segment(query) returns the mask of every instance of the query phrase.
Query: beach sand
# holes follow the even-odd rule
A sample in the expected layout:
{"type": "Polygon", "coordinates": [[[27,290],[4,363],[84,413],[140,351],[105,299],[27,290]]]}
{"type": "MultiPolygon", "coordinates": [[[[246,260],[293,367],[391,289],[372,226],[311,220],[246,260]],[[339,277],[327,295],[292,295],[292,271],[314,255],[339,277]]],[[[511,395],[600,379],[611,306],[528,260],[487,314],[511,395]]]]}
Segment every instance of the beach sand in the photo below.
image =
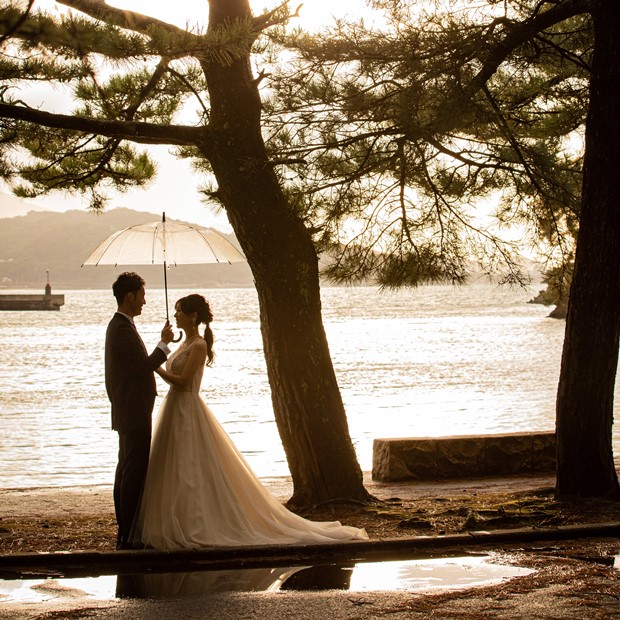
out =
{"type": "MultiPolygon", "coordinates": [[[[53,518],[76,516],[114,514],[112,491],[112,485],[84,485],[71,487],[44,487],[0,489],[0,518],[28,517],[53,518]]],[[[372,481],[370,472],[365,472],[364,477],[365,486],[372,495],[382,500],[396,497],[405,500],[439,497],[448,498],[465,493],[475,496],[480,494],[499,493],[515,493],[533,491],[543,489],[548,490],[554,487],[554,477],[550,475],[488,478],[423,482],[380,483],[372,481]]],[[[290,477],[262,478],[263,483],[273,495],[284,502],[292,495],[293,485],[290,477]]]]}

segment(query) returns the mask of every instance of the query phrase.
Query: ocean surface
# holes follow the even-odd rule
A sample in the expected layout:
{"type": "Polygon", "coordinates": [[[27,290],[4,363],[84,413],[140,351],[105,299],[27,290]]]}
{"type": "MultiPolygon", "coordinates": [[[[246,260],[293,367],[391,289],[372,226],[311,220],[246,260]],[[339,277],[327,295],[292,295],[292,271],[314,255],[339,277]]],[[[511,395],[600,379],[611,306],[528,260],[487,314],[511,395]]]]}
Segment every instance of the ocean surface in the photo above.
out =
{"type": "MultiPolygon", "coordinates": [[[[332,357],[346,408],[350,431],[363,471],[372,468],[372,442],[375,437],[422,437],[553,430],[556,394],[565,321],[546,318],[551,308],[527,303],[539,290],[500,288],[490,284],[478,284],[465,287],[431,286],[386,293],[372,287],[322,289],[323,315],[332,357]]],[[[116,460],[117,436],[110,428],[109,405],[104,386],[104,339],[107,324],[116,307],[110,290],[68,290],[60,312],[0,312],[0,333],[3,356],[0,373],[0,488],[111,484],[116,460]]],[[[219,289],[199,291],[209,298],[215,316],[216,360],[213,368],[205,370],[201,394],[259,476],[264,478],[289,474],[273,415],[258,320],[258,303],[254,289],[219,289]]],[[[147,304],[136,323],[148,348],[156,345],[166,315],[163,290],[147,289],[147,304]]],[[[193,291],[170,290],[170,315],[176,299],[193,291]]],[[[157,377],[160,396],[155,406],[156,413],[167,385],[157,377]]],[[[614,452],[620,455],[620,434],[615,425],[614,452]]],[[[616,392],[616,420],[620,406],[618,388],[616,392]]]]}

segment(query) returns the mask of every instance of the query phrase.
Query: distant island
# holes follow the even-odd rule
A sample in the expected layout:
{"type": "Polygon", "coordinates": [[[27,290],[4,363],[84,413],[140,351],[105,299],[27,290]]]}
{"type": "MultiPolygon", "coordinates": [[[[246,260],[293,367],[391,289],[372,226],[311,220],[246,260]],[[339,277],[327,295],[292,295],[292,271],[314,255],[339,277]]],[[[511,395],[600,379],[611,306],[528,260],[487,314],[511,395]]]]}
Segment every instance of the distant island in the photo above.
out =
{"type": "MultiPolygon", "coordinates": [[[[0,219],[3,241],[0,247],[0,290],[21,289],[35,289],[43,291],[46,283],[46,271],[50,272],[51,283],[55,291],[70,289],[104,289],[110,287],[117,274],[124,270],[130,269],[138,271],[152,288],[163,288],[162,266],[81,266],[86,257],[105,239],[114,232],[133,225],[160,220],[161,214],[140,212],[125,208],[117,208],[100,214],[88,211],[74,210],[60,213],[47,211],[30,211],[24,215],[0,219]]],[[[244,288],[253,286],[252,274],[247,263],[173,266],[168,269],[168,288],[244,288]]],[[[234,235],[226,235],[233,243],[239,246],[234,235]]]]}
{"type": "MultiPolygon", "coordinates": [[[[50,272],[51,285],[54,291],[88,289],[108,289],[118,273],[129,269],[138,271],[152,288],[163,288],[162,266],[81,266],[83,262],[100,243],[110,235],[129,226],[160,220],[161,214],[137,211],[126,208],[116,208],[100,214],[85,210],[58,212],[35,210],[25,211],[24,215],[0,218],[3,241],[0,247],[0,291],[32,289],[42,293],[46,283],[46,271],[50,272]]],[[[168,269],[168,288],[250,288],[255,285],[248,263],[220,264],[173,266],[168,269]]],[[[524,259],[524,269],[537,280],[540,275],[540,267],[532,261],[524,259]]],[[[234,235],[223,234],[235,245],[239,245],[234,235]]],[[[320,266],[324,267],[329,260],[321,256],[320,266]]],[[[472,282],[480,279],[473,267],[472,282]]],[[[15,199],[12,199],[10,211],[15,212],[15,199]]],[[[0,193],[0,208],[6,196],[0,193]]],[[[327,282],[331,287],[336,284],[327,282]]]]}

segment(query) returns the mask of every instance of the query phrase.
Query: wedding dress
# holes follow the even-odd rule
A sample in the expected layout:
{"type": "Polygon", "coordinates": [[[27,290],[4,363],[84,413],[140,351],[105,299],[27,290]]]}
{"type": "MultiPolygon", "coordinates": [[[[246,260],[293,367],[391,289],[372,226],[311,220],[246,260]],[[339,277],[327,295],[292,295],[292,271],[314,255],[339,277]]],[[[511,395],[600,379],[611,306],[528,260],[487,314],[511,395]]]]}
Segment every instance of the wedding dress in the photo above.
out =
{"type": "MultiPolygon", "coordinates": [[[[216,546],[311,543],[368,538],[365,530],[344,526],[337,522],[313,522],[292,513],[266,490],[223,429],[199,394],[204,366],[193,377],[191,388],[185,389],[171,386],[162,404],[154,431],[149,464],[144,491],[132,538],[156,549],[183,549],[216,546]]],[[[188,358],[193,341],[187,341],[169,357],[166,367],[173,374],[180,374],[188,358]]]]}

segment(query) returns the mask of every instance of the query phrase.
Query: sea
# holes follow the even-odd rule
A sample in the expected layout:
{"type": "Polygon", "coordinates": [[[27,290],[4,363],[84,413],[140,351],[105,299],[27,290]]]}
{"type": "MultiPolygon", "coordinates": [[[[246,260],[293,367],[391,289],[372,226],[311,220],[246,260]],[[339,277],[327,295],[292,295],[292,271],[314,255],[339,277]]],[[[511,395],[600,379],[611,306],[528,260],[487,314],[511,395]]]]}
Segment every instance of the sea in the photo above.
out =
{"type": "MultiPolygon", "coordinates": [[[[371,471],[373,439],[389,437],[433,437],[554,430],[555,405],[565,321],[547,318],[551,308],[528,302],[541,288],[500,287],[486,282],[463,286],[435,285],[387,292],[374,287],[322,287],[323,317],[331,354],[346,410],[350,433],[362,470],[371,471]]],[[[110,430],[110,409],[104,386],[104,342],[106,326],[116,307],[111,290],[65,290],[65,304],[58,312],[0,312],[0,340],[3,355],[0,367],[0,489],[112,484],[117,454],[117,434],[110,430]]],[[[210,300],[214,315],[216,363],[205,370],[201,394],[256,473],[263,478],[287,476],[289,472],[274,418],[261,340],[256,290],[246,289],[168,290],[171,318],[175,300],[191,292],[200,292],[210,300]]],[[[165,291],[148,288],[146,305],[136,323],[148,347],[155,347],[166,316],[165,291]]],[[[154,418],[168,386],[157,376],[159,393],[154,418]]],[[[614,426],[614,454],[620,454],[620,431],[614,426]]],[[[617,387],[615,413],[617,420],[620,401],[617,387]]]]}

